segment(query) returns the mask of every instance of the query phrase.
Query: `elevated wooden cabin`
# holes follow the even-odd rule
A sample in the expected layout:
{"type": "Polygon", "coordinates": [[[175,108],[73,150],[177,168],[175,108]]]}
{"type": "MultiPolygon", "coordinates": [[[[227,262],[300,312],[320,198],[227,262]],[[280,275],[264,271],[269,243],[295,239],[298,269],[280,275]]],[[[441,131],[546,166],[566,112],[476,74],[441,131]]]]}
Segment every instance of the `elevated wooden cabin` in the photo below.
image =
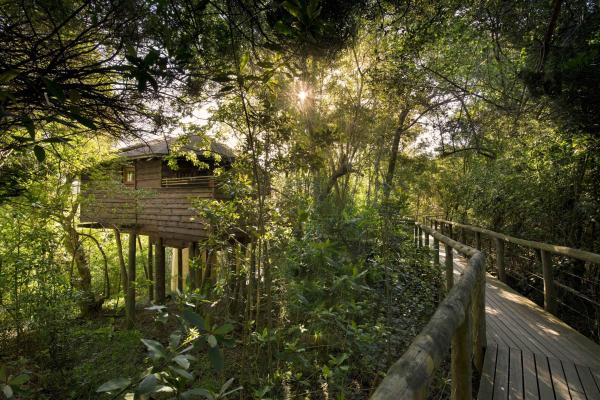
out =
{"type": "Polygon", "coordinates": [[[136,234],[146,235],[155,240],[161,238],[165,246],[180,248],[188,247],[190,243],[201,241],[206,238],[207,227],[198,217],[193,207],[194,200],[200,198],[210,198],[225,199],[213,174],[216,167],[227,168],[233,160],[233,153],[228,147],[214,141],[204,149],[198,137],[192,137],[187,145],[182,148],[185,152],[193,152],[203,166],[199,167],[184,157],[174,158],[171,151],[175,139],[163,139],[138,144],[122,149],[120,153],[122,162],[106,168],[103,176],[88,175],[82,177],[81,183],[82,201],[80,215],[81,226],[116,228],[126,231],[135,230],[136,234]],[[167,157],[173,157],[171,164],[177,164],[176,168],[171,168],[167,157]]]}

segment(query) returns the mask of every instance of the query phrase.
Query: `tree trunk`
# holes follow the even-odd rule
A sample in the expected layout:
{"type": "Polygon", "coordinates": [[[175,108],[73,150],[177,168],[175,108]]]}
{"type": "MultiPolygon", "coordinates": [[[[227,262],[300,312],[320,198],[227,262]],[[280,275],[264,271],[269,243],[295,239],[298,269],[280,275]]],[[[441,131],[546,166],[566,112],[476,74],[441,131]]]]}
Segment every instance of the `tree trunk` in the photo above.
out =
{"type": "Polygon", "coordinates": [[[66,249],[72,257],[78,274],[78,276],[73,283],[76,288],[81,292],[80,303],[80,308],[83,316],[86,317],[98,312],[102,304],[102,300],[96,301],[92,288],[91,274],[87,255],[84,248],[79,234],[70,221],[64,221],[62,225],[66,233],[64,241],[66,249]]]}
{"type": "Polygon", "coordinates": [[[387,202],[392,189],[393,181],[395,173],[399,147],[401,136],[405,129],[405,122],[411,109],[406,108],[401,111],[399,119],[399,123],[397,128],[394,133],[393,143],[390,152],[390,157],[383,187],[384,197],[384,201],[387,202]]]}

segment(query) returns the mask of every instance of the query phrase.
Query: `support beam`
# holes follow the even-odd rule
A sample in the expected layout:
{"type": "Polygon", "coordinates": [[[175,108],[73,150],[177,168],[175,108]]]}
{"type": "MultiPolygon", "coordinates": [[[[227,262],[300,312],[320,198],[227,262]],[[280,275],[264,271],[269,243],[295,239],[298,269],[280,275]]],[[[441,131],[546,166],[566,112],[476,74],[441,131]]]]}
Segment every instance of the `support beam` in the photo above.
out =
{"type": "Polygon", "coordinates": [[[188,264],[189,276],[190,288],[192,291],[197,288],[196,283],[196,276],[197,272],[196,263],[196,247],[194,242],[190,242],[188,246],[188,264]]]}
{"type": "Polygon", "coordinates": [[[135,290],[136,268],[136,251],[137,247],[136,240],[136,234],[133,232],[129,234],[128,270],[128,284],[126,300],[126,316],[128,328],[133,328],[135,321],[135,290]]]}
{"type": "Polygon", "coordinates": [[[549,312],[556,315],[557,311],[557,304],[555,290],[555,285],[553,277],[552,264],[552,254],[542,249],[541,256],[543,273],[544,289],[544,309],[549,312]]]}
{"type": "Polygon", "coordinates": [[[177,248],[177,288],[180,293],[183,293],[183,252],[181,248],[177,248]]]}
{"type": "Polygon", "coordinates": [[[413,231],[414,240],[414,244],[416,248],[418,245],[418,227],[415,223],[413,231]]]}
{"type": "Polygon", "coordinates": [[[149,301],[154,301],[154,260],[153,247],[152,240],[150,236],[148,236],[148,277],[149,281],[148,288],[148,295],[149,301]]]}
{"type": "Polygon", "coordinates": [[[499,280],[505,283],[507,282],[507,279],[505,269],[505,251],[504,240],[497,238],[495,238],[496,256],[496,264],[498,276],[499,280]]]}
{"type": "Polygon", "coordinates": [[[446,288],[449,292],[454,283],[454,279],[453,256],[453,250],[449,245],[445,244],[445,266],[446,288]]]}
{"type": "Polygon", "coordinates": [[[439,268],[440,264],[439,249],[440,249],[439,244],[439,240],[436,238],[434,238],[433,243],[433,263],[434,267],[439,268]]]}
{"type": "Polygon", "coordinates": [[[155,264],[156,268],[155,287],[155,299],[158,304],[165,304],[166,297],[165,294],[165,249],[162,238],[158,237],[156,245],[156,253],[155,264]]]}
{"type": "Polygon", "coordinates": [[[198,290],[202,287],[202,283],[203,263],[201,251],[198,243],[195,243],[194,257],[195,261],[196,268],[195,277],[195,286],[198,290]]]}

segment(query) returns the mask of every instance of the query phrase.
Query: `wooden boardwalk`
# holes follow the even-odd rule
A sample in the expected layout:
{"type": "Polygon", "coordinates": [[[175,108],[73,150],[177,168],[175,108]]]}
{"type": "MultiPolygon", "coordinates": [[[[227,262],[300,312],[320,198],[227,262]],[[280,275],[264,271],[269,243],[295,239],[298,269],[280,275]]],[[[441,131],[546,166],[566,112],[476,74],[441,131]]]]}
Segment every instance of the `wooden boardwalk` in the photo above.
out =
{"type": "MultiPolygon", "coordinates": [[[[486,304],[487,348],[478,396],[479,400],[523,399],[582,400],[600,400],[600,346],[576,331],[531,301],[488,274],[486,286],[486,304]]],[[[460,274],[467,261],[455,252],[453,256],[455,263],[455,281],[460,279],[460,274]]],[[[444,259],[443,248],[439,258],[444,259]]]]}

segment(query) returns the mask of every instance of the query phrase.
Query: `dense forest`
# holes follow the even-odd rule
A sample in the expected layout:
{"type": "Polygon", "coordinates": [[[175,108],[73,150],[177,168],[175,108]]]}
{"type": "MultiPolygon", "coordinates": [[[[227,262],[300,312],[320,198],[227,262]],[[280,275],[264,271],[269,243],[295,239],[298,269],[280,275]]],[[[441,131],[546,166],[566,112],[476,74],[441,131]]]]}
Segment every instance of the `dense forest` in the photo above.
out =
{"type": "MultiPolygon", "coordinates": [[[[197,399],[369,399],[386,372],[430,318],[444,296],[443,277],[431,263],[431,251],[415,246],[411,221],[432,216],[486,228],[514,236],[600,253],[600,5],[595,1],[411,0],[127,0],[0,0],[0,397],[11,399],[197,399]],[[181,280],[182,251],[168,241],[160,247],[132,224],[94,224],[93,196],[86,196],[85,182],[103,182],[109,197],[130,196],[129,177],[115,177],[114,172],[131,166],[121,153],[140,144],[168,144],[163,170],[175,171],[171,183],[179,185],[190,165],[215,180],[212,197],[190,196],[191,212],[203,235],[186,254],[190,278],[181,280]],[[166,247],[166,301],[155,296],[155,287],[162,284],[153,261],[166,247]]],[[[566,321],[597,342],[600,337],[600,266],[561,259],[557,276],[592,301],[586,308],[563,298],[564,304],[587,315],[566,321]]],[[[544,284],[518,272],[509,278],[517,289],[538,301],[533,290],[544,284]]],[[[448,398],[448,367],[443,365],[429,390],[433,398],[448,398]]],[[[517,272],[536,261],[536,254],[522,251],[511,269],[517,272]]],[[[167,216],[168,202],[157,213],[167,216]]]]}

